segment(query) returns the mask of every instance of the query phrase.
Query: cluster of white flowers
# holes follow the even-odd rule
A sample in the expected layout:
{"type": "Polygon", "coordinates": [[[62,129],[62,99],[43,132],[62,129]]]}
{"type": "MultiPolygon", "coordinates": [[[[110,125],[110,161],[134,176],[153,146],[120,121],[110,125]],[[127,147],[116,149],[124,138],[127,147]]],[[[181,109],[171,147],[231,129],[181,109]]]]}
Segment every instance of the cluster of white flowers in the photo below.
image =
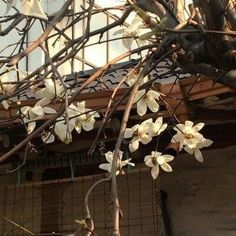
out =
{"type": "Polygon", "coordinates": [[[203,158],[202,154],[200,150],[201,148],[210,146],[213,142],[212,140],[206,139],[203,137],[204,136],[197,131],[199,131],[203,128],[205,124],[203,123],[199,123],[194,126],[193,122],[191,121],[185,121],[185,124],[177,124],[175,128],[173,129],[177,132],[173,137],[171,142],[175,142],[179,143],[180,149],[180,150],[184,149],[187,152],[192,155],[194,154],[195,157],[198,161],[203,162],[203,158]]]}
{"type": "MultiPolygon", "coordinates": [[[[67,144],[72,141],[72,133],[75,129],[79,135],[82,130],[89,131],[94,129],[95,122],[95,118],[101,117],[97,112],[85,107],[85,101],[81,101],[83,102],[78,102],[75,106],[72,102],[66,110],[63,115],[57,118],[54,125],[50,127],[48,132],[44,132],[42,139],[45,143],[51,143],[55,141],[55,135],[63,142],[67,144]]],[[[53,99],[61,99],[65,95],[66,89],[59,80],[53,80],[47,78],[44,83],[45,87],[37,91],[36,90],[36,95],[43,98],[36,103],[33,107],[27,106],[22,107],[19,113],[22,119],[23,123],[27,125],[28,135],[35,129],[37,120],[41,120],[46,115],[55,114],[56,110],[47,106],[51,103],[53,99]]]]}
{"type": "Polygon", "coordinates": [[[85,101],[81,102],[78,102],[76,107],[73,103],[67,108],[63,116],[57,118],[55,125],[51,126],[50,128],[50,132],[45,134],[43,137],[44,142],[49,143],[54,142],[55,138],[52,132],[54,130],[55,133],[58,138],[63,142],[67,144],[71,142],[72,142],[72,131],[75,129],[79,135],[81,133],[82,129],[86,131],[90,131],[90,130],[94,129],[95,119],[96,118],[100,117],[100,116],[97,112],[93,111],[90,109],[85,107],[85,101]]]}
{"type": "Polygon", "coordinates": [[[167,125],[168,124],[163,124],[163,119],[164,118],[161,117],[157,118],[155,122],[154,123],[152,118],[151,118],[142,122],[141,124],[133,126],[132,128],[128,128],[125,130],[124,137],[125,138],[127,139],[132,138],[129,145],[129,150],[132,152],[136,151],[139,147],[139,142],[141,142],[143,144],[147,144],[151,141],[154,136],[157,136],[166,129],[167,125]]]}
{"type": "MultiPolygon", "coordinates": [[[[149,108],[152,112],[156,113],[159,109],[159,105],[157,101],[158,101],[160,97],[160,93],[152,89],[150,89],[147,91],[144,89],[140,89],[135,95],[135,97],[133,103],[137,103],[137,112],[139,116],[142,116],[146,114],[147,112],[147,108],[149,108]]],[[[135,69],[132,69],[128,74],[126,79],[126,83],[130,86],[134,85],[136,83],[139,76],[139,70],[135,69]]],[[[142,80],[140,84],[141,85],[145,84],[146,83],[150,80],[147,75],[142,80]]]]}
{"type": "MultiPolygon", "coordinates": [[[[212,141],[203,137],[203,135],[198,132],[204,127],[204,123],[199,123],[194,126],[193,121],[185,121],[185,124],[177,124],[174,130],[178,132],[172,138],[171,142],[178,143],[179,147],[179,151],[183,149],[190,154],[194,154],[197,160],[201,162],[203,161],[203,157],[200,148],[211,146],[212,141]]],[[[129,144],[129,148],[130,152],[135,152],[139,147],[139,143],[146,144],[151,143],[152,138],[159,135],[167,128],[167,124],[163,124],[163,117],[158,117],[154,123],[152,118],[145,120],[141,124],[137,124],[130,128],[126,128],[124,135],[124,139],[131,139],[129,144]]],[[[147,93],[145,90],[139,90],[135,96],[134,103],[137,103],[137,113],[141,116],[145,115],[147,111],[147,108],[156,113],[159,109],[159,105],[156,100],[160,100],[159,99],[160,94],[156,91],[150,89],[147,93]]],[[[157,178],[159,174],[160,167],[167,172],[171,172],[172,170],[171,166],[167,163],[174,159],[174,157],[170,155],[161,153],[156,151],[152,151],[151,154],[144,157],[144,161],[147,166],[151,168],[151,174],[153,179],[157,178]]],[[[111,164],[101,164],[99,167],[110,172],[111,168],[112,153],[108,152],[106,155],[107,161],[111,164]]],[[[131,78],[129,81],[131,87],[136,81],[137,73],[130,72],[131,78]]],[[[123,167],[120,161],[122,157],[121,153],[118,165],[123,167]]],[[[130,159],[128,159],[127,164],[130,164],[130,159]]]]}

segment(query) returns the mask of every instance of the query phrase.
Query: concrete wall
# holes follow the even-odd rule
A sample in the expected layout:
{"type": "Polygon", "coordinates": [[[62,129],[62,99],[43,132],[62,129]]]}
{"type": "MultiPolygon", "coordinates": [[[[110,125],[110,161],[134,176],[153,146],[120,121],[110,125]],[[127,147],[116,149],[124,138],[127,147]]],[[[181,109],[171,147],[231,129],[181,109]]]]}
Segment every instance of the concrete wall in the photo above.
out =
{"type": "Polygon", "coordinates": [[[192,159],[188,156],[179,156],[179,157],[174,166],[174,173],[167,175],[163,175],[161,178],[161,188],[165,190],[168,194],[167,204],[170,217],[173,234],[175,236],[197,236],[201,235],[208,236],[236,236],[236,150],[236,146],[217,150],[205,151],[204,154],[205,161],[203,164],[197,163],[192,157],[192,159]]]}

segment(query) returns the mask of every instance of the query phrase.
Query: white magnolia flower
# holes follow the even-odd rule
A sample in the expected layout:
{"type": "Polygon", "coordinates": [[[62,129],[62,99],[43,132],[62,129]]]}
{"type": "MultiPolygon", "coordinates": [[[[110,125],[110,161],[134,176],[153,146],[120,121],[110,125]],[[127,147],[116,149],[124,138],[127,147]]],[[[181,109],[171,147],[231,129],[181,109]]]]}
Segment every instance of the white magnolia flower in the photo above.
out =
{"type": "Polygon", "coordinates": [[[66,144],[72,142],[72,132],[75,126],[74,120],[69,120],[69,122],[67,123],[65,118],[63,117],[58,117],[54,126],[54,131],[57,136],[60,140],[66,144]]]}
{"type": "MultiPolygon", "coordinates": [[[[114,159],[114,152],[108,151],[109,152],[105,153],[105,157],[108,163],[104,163],[99,165],[99,168],[107,171],[110,173],[111,172],[113,157],[114,159]]],[[[124,152],[120,151],[119,152],[118,156],[119,154],[117,165],[117,170],[116,174],[118,175],[123,167],[127,165],[129,165],[134,166],[135,164],[131,162],[130,163],[131,159],[132,158],[130,158],[126,160],[122,161],[123,153],[124,152]]]]}
{"type": "Polygon", "coordinates": [[[152,151],[150,155],[145,156],[144,161],[147,166],[152,168],[151,171],[152,178],[155,179],[158,177],[159,173],[159,165],[164,171],[168,172],[171,172],[172,170],[171,166],[167,163],[174,159],[174,157],[170,155],[162,155],[162,153],[156,151],[152,151]]]}
{"type": "Polygon", "coordinates": [[[203,128],[205,124],[203,123],[199,123],[194,126],[193,122],[191,121],[185,121],[185,124],[177,124],[174,130],[178,132],[173,136],[173,137],[171,142],[175,142],[179,143],[180,147],[180,151],[183,147],[185,149],[184,150],[190,154],[194,154],[195,158],[202,163],[203,159],[202,154],[200,151],[201,148],[210,146],[213,142],[211,140],[207,139],[204,138],[203,135],[198,132],[199,131],[203,128]]]}
{"type": "Polygon", "coordinates": [[[196,159],[200,162],[203,162],[204,161],[203,156],[200,150],[202,148],[210,146],[213,142],[212,140],[203,138],[202,139],[199,143],[197,143],[196,147],[192,149],[187,146],[183,147],[185,148],[183,149],[191,155],[194,155],[196,159]]]}
{"type": "Polygon", "coordinates": [[[81,133],[82,129],[82,128],[86,131],[92,131],[90,130],[94,129],[94,125],[96,120],[95,118],[99,118],[100,116],[97,112],[93,111],[90,109],[85,107],[85,101],[81,102],[76,104],[78,105],[76,106],[73,104],[70,105],[68,110],[68,114],[71,119],[74,119],[75,123],[75,128],[78,133],[81,133]]]}
{"type": "Polygon", "coordinates": [[[52,108],[48,107],[43,107],[48,104],[48,103],[47,99],[41,99],[33,106],[35,107],[25,106],[20,109],[23,122],[27,125],[28,133],[29,135],[35,129],[36,125],[36,120],[39,120],[43,118],[45,114],[53,114],[57,112],[52,108]]]}
{"type": "MultiPolygon", "coordinates": [[[[131,87],[133,85],[134,85],[138,78],[139,74],[139,70],[135,69],[131,70],[128,74],[126,79],[126,83],[131,87]]],[[[141,84],[141,85],[149,81],[149,80],[148,76],[145,76],[142,81],[141,84]]]]}
{"type": "MultiPolygon", "coordinates": [[[[11,81],[8,75],[7,74],[3,74],[0,78],[1,85],[0,86],[0,93],[2,94],[6,94],[8,93],[16,87],[14,84],[9,83],[10,81],[11,83],[11,81]],[[3,84],[7,82],[8,82],[8,84],[3,84]]],[[[16,81],[17,80],[13,81],[16,82],[16,81]]]]}
{"type": "MultiPolygon", "coordinates": [[[[0,78],[0,84],[1,82],[0,89],[0,94],[6,94],[11,92],[16,86],[12,84],[8,83],[9,84],[5,84],[3,83],[10,82],[10,80],[8,76],[6,75],[8,74],[3,74],[0,78]]],[[[9,102],[6,100],[5,99],[2,103],[2,104],[6,110],[9,108],[9,102]]]]}
{"type": "Polygon", "coordinates": [[[145,115],[147,111],[147,107],[153,112],[155,113],[156,112],[159,110],[159,105],[156,100],[159,100],[160,95],[157,91],[153,90],[149,90],[147,93],[143,88],[143,90],[139,90],[136,95],[134,99],[134,103],[138,102],[137,103],[137,113],[141,116],[145,115]]]}
{"type": "Polygon", "coordinates": [[[47,16],[46,16],[40,3],[40,0],[23,0],[22,3],[22,11],[23,9],[22,13],[25,15],[34,17],[47,20],[47,16]]]}
{"type": "Polygon", "coordinates": [[[25,15],[28,16],[30,16],[42,19],[47,20],[47,16],[46,16],[40,3],[40,0],[7,0],[7,3],[6,14],[10,11],[11,7],[16,7],[18,6],[16,5],[21,3],[21,7],[20,12],[25,15]]]}
{"type": "Polygon", "coordinates": [[[138,124],[134,126],[131,128],[127,128],[124,133],[124,138],[131,138],[132,136],[132,140],[130,141],[129,148],[130,151],[133,152],[137,150],[139,146],[139,142],[143,143],[144,144],[148,144],[152,139],[152,137],[150,133],[150,129],[152,125],[152,120],[151,118],[143,122],[139,125],[138,124]]]}
{"type": "Polygon", "coordinates": [[[144,24],[142,19],[136,14],[136,15],[131,23],[129,27],[125,27],[115,32],[114,31],[114,35],[121,34],[123,34],[124,39],[123,37],[122,41],[123,45],[128,49],[130,48],[132,44],[136,37],[136,41],[138,45],[139,46],[143,46],[148,44],[149,43],[148,40],[142,40],[137,37],[139,37],[145,33],[147,32],[147,28],[144,24]],[[125,38],[126,37],[128,38],[125,38]]]}
{"type": "Polygon", "coordinates": [[[69,118],[70,119],[74,120],[75,124],[75,128],[78,133],[80,134],[82,130],[82,121],[86,119],[86,113],[85,115],[86,110],[85,106],[85,102],[84,101],[80,103],[78,102],[76,107],[74,104],[70,104],[70,105],[67,111],[69,118]]]}
{"type": "Polygon", "coordinates": [[[161,133],[167,128],[167,124],[163,124],[163,117],[158,117],[155,122],[153,122],[150,129],[150,134],[153,136],[157,136],[161,134],[159,133],[161,133]]]}
{"type": "MultiPolygon", "coordinates": [[[[11,68],[4,68],[4,72],[1,73],[3,73],[0,77],[0,94],[8,94],[12,92],[16,89],[16,85],[18,81],[19,78],[20,82],[25,76],[25,72],[21,71],[18,70],[18,72],[17,71],[17,69],[13,67],[9,67],[11,68]],[[18,73],[18,76],[15,74],[18,73]]],[[[1,102],[3,103],[2,104],[6,110],[9,108],[9,104],[11,103],[11,100],[5,100],[1,102]]],[[[0,70],[3,71],[3,69],[0,70]]]]}
{"type": "Polygon", "coordinates": [[[59,139],[63,142],[67,144],[71,142],[72,142],[72,132],[75,128],[78,133],[81,133],[82,129],[86,130],[84,131],[89,131],[93,129],[94,127],[95,122],[95,118],[99,117],[98,113],[93,111],[90,109],[85,107],[85,101],[81,102],[78,102],[76,107],[72,102],[68,108],[63,116],[57,118],[56,122],[54,126],[50,127],[51,131],[47,133],[46,132],[42,138],[43,142],[49,143],[54,142],[55,138],[52,132],[54,129],[54,132],[59,139]]]}
{"type": "Polygon", "coordinates": [[[52,143],[55,141],[55,137],[53,133],[54,130],[55,135],[63,142],[66,144],[68,144],[72,142],[72,131],[74,130],[75,124],[74,120],[69,120],[68,124],[65,118],[66,117],[62,117],[62,116],[57,118],[54,125],[50,127],[50,131],[43,134],[42,138],[43,142],[48,143],[46,144],[52,143]]]}
{"type": "Polygon", "coordinates": [[[49,79],[47,78],[44,83],[45,84],[45,88],[43,88],[37,91],[36,94],[37,95],[44,98],[47,98],[49,101],[55,98],[60,98],[64,96],[65,92],[65,90],[63,86],[59,80],[52,80],[50,77],[49,79]]]}
{"type": "Polygon", "coordinates": [[[184,147],[182,146],[187,146],[191,149],[195,148],[198,143],[202,140],[203,136],[197,131],[199,131],[203,128],[204,124],[205,123],[199,123],[194,126],[192,121],[185,121],[185,124],[177,124],[175,128],[174,126],[174,130],[178,132],[174,135],[172,139],[172,142],[179,142],[180,144],[180,150],[184,147]]]}

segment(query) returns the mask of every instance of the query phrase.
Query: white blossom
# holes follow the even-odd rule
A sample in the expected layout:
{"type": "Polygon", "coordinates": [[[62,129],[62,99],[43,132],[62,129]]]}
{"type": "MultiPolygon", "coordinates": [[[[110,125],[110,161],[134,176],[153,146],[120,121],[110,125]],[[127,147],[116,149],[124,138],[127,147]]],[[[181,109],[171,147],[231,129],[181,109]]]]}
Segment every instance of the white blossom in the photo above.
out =
{"type": "Polygon", "coordinates": [[[194,155],[196,159],[200,162],[203,162],[204,161],[203,156],[200,150],[202,148],[210,146],[213,142],[212,140],[203,138],[202,139],[199,143],[197,143],[195,148],[192,148],[192,149],[187,146],[183,147],[185,148],[183,149],[191,155],[194,155]]]}
{"type": "Polygon", "coordinates": [[[114,35],[121,34],[122,34],[124,38],[122,40],[123,45],[128,49],[130,48],[134,40],[135,41],[136,41],[138,45],[139,46],[143,46],[148,44],[149,43],[148,40],[143,40],[139,39],[140,36],[147,32],[147,28],[144,24],[142,19],[136,14],[136,15],[131,23],[129,27],[123,27],[123,29],[121,29],[115,32],[114,35]]]}
{"type": "Polygon", "coordinates": [[[138,102],[137,103],[137,113],[141,116],[145,115],[147,111],[147,107],[148,108],[153,112],[155,113],[156,112],[159,110],[159,105],[156,100],[159,100],[160,95],[157,91],[153,90],[150,90],[146,92],[146,90],[142,89],[144,90],[141,90],[137,91],[136,95],[134,99],[134,103],[138,102]]]}
{"type": "Polygon", "coordinates": [[[159,133],[161,133],[167,128],[167,124],[163,124],[163,117],[158,117],[155,122],[154,122],[151,124],[150,133],[152,136],[157,136],[161,134],[159,133]]]}
{"type": "Polygon", "coordinates": [[[17,7],[17,4],[21,4],[21,7],[20,12],[25,15],[28,16],[30,16],[42,19],[47,20],[47,16],[45,14],[41,5],[40,0],[7,0],[7,3],[6,14],[10,11],[11,7],[17,7]]]}
{"type": "MultiPolygon", "coordinates": [[[[99,168],[107,171],[110,173],[111,172],[113,157],[114,159],[114,152],[108,151],[109,152],[105,153],[105,157],[108,163],[104,163],[99,165],[99,168]]],[[[118,155],[117,170],[116,174],[118,175],[123,167],[127,165],[129,165],[134,166],[135,164],[131,162],[130,163],[131,159],[132,158],[130,158],[126,160],[122,161],[123,156],[123,152],[121,151],[119,151],[118,155]]]]}
{"type": "Polygon", "coordinates": [[[55,98],[60,98],[64,96],[65,92],[65,90],[63,86],[59,80],[53,80],[50,78],[48,78],[44,80],[45,88],[43,88],[37,91],[36,94],[41,97],[46,98],[50,101],[51,100],[55,98]]]}
{"type": "Polygon", "coordinates": [[[143,122],[139,125],[138,124],[134,126],[131,128],[127,128],[124,133],[124,138],[131,138],[132,136],[132,140],[130,141],[129,148],[130,151],[133,152],[137,150],[139,146],[139,142],[144,143],[142,144],[147,144],[152,140],[152,136],[150,133],[150,128],[152,124],[152,120],[151,118],[143,122]]]}
{"type": "Polygon", "coordinates": [[[49,143],[54,142],[55,138],[53,135],[53,131],[59,139],[63,142],[67,144],[71,142],[72,142],[72,133],[74,129],[78,132],[76,133],[81,133],[82,129],[86,131],[90,131],[94,128],[95,120],[96,122],[95,118],[100,117],[98,113],[90,109],[85,107],[85,101],[81,102],[77,102],[77,106],[72,103],[66,110],[66,112],[61,117],[57,118],[55,125],[50,127],[51,131],[45,134],[44,135],[42,139],[44,142],[49,143]]]}
{"type": "Polygon", "coordinates": [[[211,140],[207,139],[204,138],[203,135],[198,132],[199,131],[203,128],[205,124],[203,123],[199,123],[194,126],[194,123],[191,121],[185,121],[185,124],[177,124],[175,128],[173,129],[178,132],[173,136],[172,141],[173,142],[178,142],[180,146],[180,150],[182,150],[182,148],[190,154],[194,154],[195,158],[202,163],[203,159],[202,154],[200,151],[201,148],[210,146],[213,142],[211,140]]]}
{"type": "Polygon", "coordinates": [[[69,120],[67,123],[67,120],[63,117],[58,117],[54,126],[54,131],[57,136],[60,140],[66,144],[72,142],[72,132],[75,126],[74,120],[69,120]]]}
{"type": "MultiPolygon", "coordinates": [[[[130,86],[134,85],[136,82],[138,78],[140,73],[139,74],[139,70],[135,69],[131,70],[128,74],[126,79],[126,83],[130,86]]],[[[141,84],[141,85],[149,81],[149,80],[148,76],[146,76],[142,79],[141,84]]]]}
{"type": "Polygon", "coordinates": [[[53,114],[57,112],[52,108],[48,107],[43,107],[48,104],[48,103],[47,99],[41,99],[33,106],[35,107],[25,106],[20,109],[23,122],[27,125],[28,134],[32,133],[36,126],[36,120],[39,120],[43,118],[45,114],[53,114]]]}
{"type": "Polygon", "coordinates": [[[162,155],[162,153],[156,151],[152,151],[150,155],[145,156],[144,161],[147,166],[151,168],[152,168],[151,171],[152,178],[155,179],[158,177],[159,173],[159,165],[164,171],[168,172],[171,172],[172,170],[171,166],[167,163],[173,160],[174,158],[173,156],[165,154],[166,155],[162,155]]]}
{"type": "Polygon", "coordinates": [[[40,3],[40,0],[23,0],[22,3],[22,13],[25,15],[34,17],[47,20],[47,16],[46,16],[40,3]]]}
{"type": "Polygon", "coordinates": [[[92,131],[90,130],[94,129],[94,125],[96,120],[95,118],[99,118],[100,116],[97,112],[93,111],[90,109],[85,107],[85,101],[81,102],[76,104],[78,105],[76,106],[73,104],[70,105],[68,111],[69,117],[75,121],[75,128],[78,133],[81,133],[82,129],[82,128],[86,131],[92,131]]]}

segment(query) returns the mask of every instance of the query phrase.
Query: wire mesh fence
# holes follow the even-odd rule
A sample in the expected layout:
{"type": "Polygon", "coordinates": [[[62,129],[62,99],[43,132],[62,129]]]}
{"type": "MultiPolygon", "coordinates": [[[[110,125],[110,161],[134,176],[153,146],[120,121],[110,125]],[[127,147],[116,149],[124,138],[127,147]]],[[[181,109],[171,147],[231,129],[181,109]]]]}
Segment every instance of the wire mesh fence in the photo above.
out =
{"type": "MultiPolygon", "coordinates": [[[[0,197],[0,235],[20,236],[34,234],[38,235],[42,234],[46,235],[54,233],[55,236],[58,233],[66,235],[75,231],[79,227],[74,220],[84,220],[84,198],[87,191],[94,182],[102,178],[104,175],[95,175],[76,178],[72,181],[68,179],[61,179],[39,183],[28,183],[20,186],[10,185],[2,185],[0,197]]],[[[164,235],[164,227],[162,219],[161,205],[158,184],[152,180],[146,168],[132,170],[127,174],[118,177],[119,197],[123,215],[121,221],[121,235],[124,236],[164,235]]],[[[103,183],[97,186],[90,196],[89,200],[89,204],[95,224],[95,231],[97,235],[102,236],[111,235],[112,231],[112,201],[110,193],[110,183],[103,183]]]]}

